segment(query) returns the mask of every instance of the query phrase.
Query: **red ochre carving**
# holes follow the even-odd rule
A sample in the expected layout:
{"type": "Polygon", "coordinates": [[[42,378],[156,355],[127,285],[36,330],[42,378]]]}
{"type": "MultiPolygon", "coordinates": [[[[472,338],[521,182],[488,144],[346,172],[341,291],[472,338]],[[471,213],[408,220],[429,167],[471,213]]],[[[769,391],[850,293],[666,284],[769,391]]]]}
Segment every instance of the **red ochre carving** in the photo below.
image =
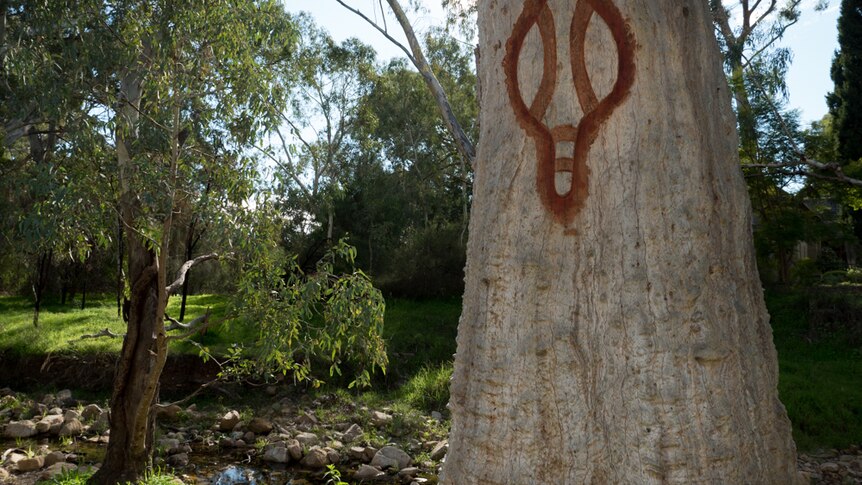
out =
{"type": "Polygon", "coordinates": [[[542,120],[550,104],[557,85],[557,42],[553,15],[547,0],[526,0],[522,12],[515,23],[511,37],[507,41],[503,66],[509,98],[519,124],[535,142],[537,154],[537,187],[542,203],[561,224],[568,225],[581,210],[588,196],[589,169],[586,163],[589,152],[599,133],[600,129],[614,111],[628,96],[635,77],[634,49],[635,43],[633,34],[619,10],[610,0],[578,0],[574,11],[569,34],[570,60],[577,97],[584,114],[578,123],[548,127],[542,120]],[[612,90],[605,98],[599,100],[593,88],[585,63],[585,35],[593,14],[597,14],[607,25],[615,42],[618,56],[618,74],[612,90]],[[543,48],[543,71],[538,91],[529,108],[522,97],[518,81],[518,62],[526,36],[535,24],[538,28],[543,48]],[[566,194],[557,194],[555,179],[557,172],[572,172],[572,185],[566,194]],[[571,158],[557,156],[555,144],[560,142],[574,142],[574,152],[571,158]]]}

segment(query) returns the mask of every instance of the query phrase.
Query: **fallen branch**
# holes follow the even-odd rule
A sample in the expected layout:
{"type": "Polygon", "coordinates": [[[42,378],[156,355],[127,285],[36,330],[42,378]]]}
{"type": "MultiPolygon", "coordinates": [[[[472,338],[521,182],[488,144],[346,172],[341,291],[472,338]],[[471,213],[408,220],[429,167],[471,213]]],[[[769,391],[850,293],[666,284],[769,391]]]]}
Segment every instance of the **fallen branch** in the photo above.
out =
{"type": "Polygon", "coordinates": [[[862,187],[862,180],[847,176],[838,163],[824,163],[802,157],[799,161],[780,163],[750,164],[741,164],[742,168],[769,169],[794,169],[790,175],[804,176],[845,183],[859,187],[862,187]],[[834,176],[820,174],[806,170],[800,170],[799,166],[807,166],[819,170],[833,172],[834,176]]]}
{"type": "Polygon", "coordinates": [[[110,328],[105,328],[97,333],[91,334],[85,334],[76,339],[69,340],[68,343],[73,343],[81,340],[90,339],[100,338],[104,337],[113,338],[124,338],[126,334],[118,334],[113,332],[108,329],[110,328]]]}

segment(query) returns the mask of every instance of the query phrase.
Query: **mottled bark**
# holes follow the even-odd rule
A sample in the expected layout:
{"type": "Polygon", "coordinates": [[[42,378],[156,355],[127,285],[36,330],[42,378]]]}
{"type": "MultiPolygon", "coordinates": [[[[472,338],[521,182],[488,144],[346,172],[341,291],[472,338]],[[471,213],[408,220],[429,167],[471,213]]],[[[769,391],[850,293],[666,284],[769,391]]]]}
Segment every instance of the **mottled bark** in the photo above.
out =
{"type": "Polygon", "coordinates": [[[754,258],[750,205],[740,171],[735,121],[706,2],[695,0],[564,0],[545,2],[480,0],[479,21],[483,98],[469,237],[465,293],[451,393],[452,429],[442,484],[651,483],[799,483],[789,421],[777,395],[777,359],[754,258]],[[506,80],[514,30],[529,8],[539,12],[518,53],[515,86],[535,124],[522,120],[506,80]],[[608,113],[594,114],[628,74],[626,44],[631,47],[634,82],[608,113]],[[552,166],[556,194],[543,194],[548,176],[539,160],[549,154],[558,162],[552,166]],[[577,136],[589,117],[606,117],[590,135],[577,136]],[[569,190],[577,191],[571,206],[554,200],[566,198],[569,190]],[[554,143],[540,141],[542,130],[550,132],[554,143]],[[547,67],[542,60],[554,55],[558,61],[547,67]]]}

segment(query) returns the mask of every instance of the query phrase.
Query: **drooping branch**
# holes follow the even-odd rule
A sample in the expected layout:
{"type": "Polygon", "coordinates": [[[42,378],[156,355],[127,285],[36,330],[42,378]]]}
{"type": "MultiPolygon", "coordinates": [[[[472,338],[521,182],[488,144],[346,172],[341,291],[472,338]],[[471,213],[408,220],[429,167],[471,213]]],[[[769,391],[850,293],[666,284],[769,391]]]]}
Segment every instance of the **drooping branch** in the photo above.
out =
{"type": "Polygon", "coordinates": [[[774,169],[794,169],[789,175],[810,177],[849,184],[858,187],[862,187],[862,180],[847,176],[838,163],[825,163],[805,158],[801,158],[800,160],[791,162],[779,163],[751,164],[743,164],[741,168],[774,169]],[[816,170],[827,171],[835,175],[827,175],[807,170],[798,169],[801,166],[806,166],[816,170]]]}
{"type": "Polygon", "coordinates": [[[207,329],[214,324],[224,321],[224,318],[220,319],[216,321],[210,320],[210,310],[207,309],[206,313],[186,324],[184,324],[170,317],[166,314],[164,318],[172,323],[164,330],[169,331],[183,329],[186,331],[182,333],[175,335],[168,336],[166,340],[169,341],[183,340],[195,334],[207,329]]]}
{"type": "Polygon", "coordinates": [[[202,262],[215,259],[219,259],[220,256],[216,253],[210,253],[185,262],[179,269],[177,279],[166,288],[167,294],[169,296],[181,288],[188,272],[193,266],[202,262]]]}
{"type": "Polygon", "coordinates": [[[397,46],[402,49],[421,75],[436,101],[448,130],[453,137],[462,157],[472,165],[475,158],[475,149],[473,144],[467,136],[454,114],[445,92],[433,72],[430,65],[422,52],[422,48],[405,13],[397,0],[387,0],[408,41],[409,50],[395,39],[384,29],[380,27],[373,21],[356,9],[349,6],[342,0],[335,0],[342,6],[365,20],[397,46]]]}

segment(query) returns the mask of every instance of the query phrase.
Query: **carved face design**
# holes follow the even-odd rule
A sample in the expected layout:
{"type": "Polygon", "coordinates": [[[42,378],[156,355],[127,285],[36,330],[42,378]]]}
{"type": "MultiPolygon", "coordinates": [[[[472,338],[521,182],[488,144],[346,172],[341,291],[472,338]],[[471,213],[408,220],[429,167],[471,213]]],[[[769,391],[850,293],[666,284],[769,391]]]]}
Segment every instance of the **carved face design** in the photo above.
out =
{"type": "MultiPolygon", "coordinates": [[[[535,143],[537,154],[537,189],[543,204],[560,224],[568,225],[581,210],[588,196],[589,169],[586,162],[592,145],[596,139],[602,126],[628,95],[635,79],[634,49],[635,43],[633,35],[621,13],[611,0],[577,0],[571,20],[568,40],[569,60],[576,96],[583,114],[579,122],[549,125],[546,116],[558,87],[557,38],[554,13],[546,0],[526,0],[507,43],[503,65],[509,98],[518,122],[535,143]],[[589,74],[585,58],[587,30],[595,17],[600,18],[608,28],[616,48],[617,68],[616,79],[609,93],[599,100],[589,74]],[[537,93],[529,106],[524,101],[519,80],[519,63],[526,38],[535,25],[538,30],[542,47],[542,74],[537,93]]],[[[601,56],[601,52],[590,53],[601,56]]]]}

